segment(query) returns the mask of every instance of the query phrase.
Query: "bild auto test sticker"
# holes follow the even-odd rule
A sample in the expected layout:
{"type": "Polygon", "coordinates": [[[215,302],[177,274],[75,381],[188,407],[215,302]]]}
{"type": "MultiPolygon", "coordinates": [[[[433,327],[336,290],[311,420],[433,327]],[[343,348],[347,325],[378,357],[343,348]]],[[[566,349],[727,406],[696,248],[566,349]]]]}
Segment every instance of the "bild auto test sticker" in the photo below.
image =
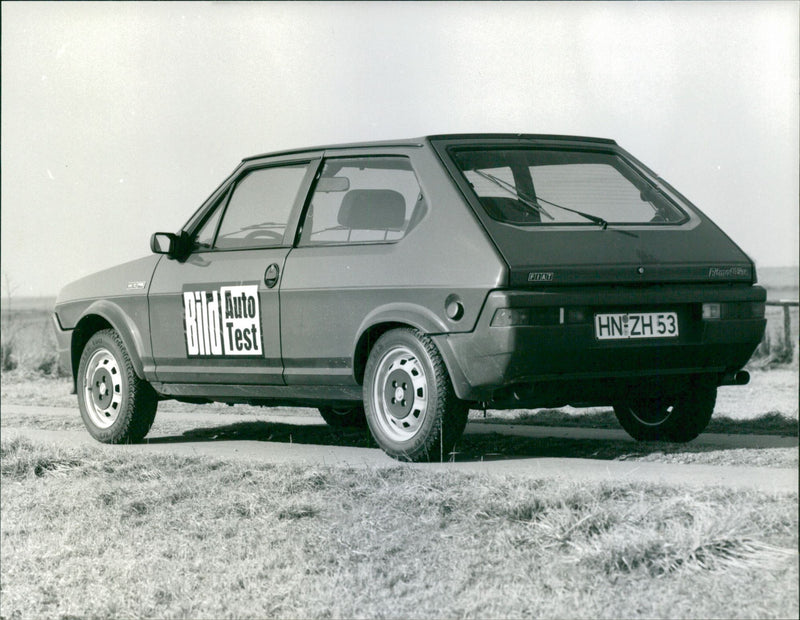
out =
{"type": "Polygon", "coordinates": [[[204,290],[183,290],[184,325],[187,352],[189,356],[259,356],[263,354],[258,284],[218,286],[208,285],[204,290]]]}

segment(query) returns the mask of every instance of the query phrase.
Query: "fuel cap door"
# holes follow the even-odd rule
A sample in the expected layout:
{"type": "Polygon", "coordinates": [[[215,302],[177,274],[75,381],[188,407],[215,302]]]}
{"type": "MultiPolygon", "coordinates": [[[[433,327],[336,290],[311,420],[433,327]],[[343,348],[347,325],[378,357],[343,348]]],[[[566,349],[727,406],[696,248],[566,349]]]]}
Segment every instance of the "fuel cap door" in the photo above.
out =
{"type": "Polygon", "coordinates": [[[275,286],[278,281],[279,277],[279,267],[276,263],[272,263],[266,270],[264,276],[264,282],[267,287],[271,289],[275,286]]]}

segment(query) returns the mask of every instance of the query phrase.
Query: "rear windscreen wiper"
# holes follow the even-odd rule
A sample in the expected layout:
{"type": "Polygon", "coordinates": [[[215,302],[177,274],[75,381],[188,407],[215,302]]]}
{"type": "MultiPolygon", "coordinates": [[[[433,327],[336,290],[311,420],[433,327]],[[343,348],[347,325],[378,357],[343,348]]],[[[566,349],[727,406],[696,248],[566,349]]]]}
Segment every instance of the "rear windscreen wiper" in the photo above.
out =
{"type": "Polygon", "coordinates": [[[570,208],[560,205],[537,196],[537,200],[544,203],[552,206],[581,216],[601,226],[603,230],[607,229],[609,223],[601,217],[570,208]]]}
{"type": "MultiPolygon", "coordinates": [[[[534,198],[520,192],[511,184],[490,174],[478,170],[474,170],[475,173],[515,196],[522,203],[552,220],[556,219],[544,209],[541,204],[542,203],[576,214],[598,225],[605,231],[608,227],[608,222],[601,217],[587,213],[574,209],[549,201],[538,196],[534,198]]],[[[614,229],[618,232],[631,236],[636,236],[635,234],[620,230],[614,229]]]]}
{"type": "MultiPolygon", "coordinates": [[[[556,204],[540,197],[539,196],[538,200],[547,204],[579,215],[601,226],[602,230],[608,230],[608,222],[601,217],[586,213],[556,204]]],[[[612,228],[613,231],[622,235],[637,238],[639,237],[635,233],[617,228],[612,228]]]]}
{"type": "Polygon", "coordinates": [[[475,173],[493,183],[511,194],[524,205],[532,209],[538,214],[543,215],[552,220],[556,219],[551,215],[534,199],[516,190],[514,186],[490,174],[478,170],[474,170],[475,173]]]}

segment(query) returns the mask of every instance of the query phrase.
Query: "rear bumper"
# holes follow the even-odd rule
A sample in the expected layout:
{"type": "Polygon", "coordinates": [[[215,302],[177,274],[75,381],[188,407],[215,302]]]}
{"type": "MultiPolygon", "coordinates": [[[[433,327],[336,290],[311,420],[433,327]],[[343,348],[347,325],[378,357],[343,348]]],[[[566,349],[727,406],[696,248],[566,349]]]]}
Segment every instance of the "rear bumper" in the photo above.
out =
{"type": "Polygon", "coordinates": [[[607,401],[636,385],[651,384],[650,388],[677,389],[672,385],[697,374],[716,375],[712,380],[719,384],[743,367],[762,338],[766,322],[764,318],[748,318],[703,320],[702,303],[730,303],[763,302],[767,295],[762,287],[659,286],[643,288],[607,288],[558,290],[545,292],[499,291],[490,292],[474,332],[436,336],[435,340],[448,366],[457,395],[464,400],[487,402],[499,406],[520,406],[523,393],[527,405],[550,406],[587,401],[607,401]],[[593,315],[603,312],[660,312],[677,311],[680,326],[679,337],[624,340],[599,340],[595,337],[593,315]],[[492,318],[500,308],[538,308],[542,307],[579,308],[587,309],[585,322],[569,324],[562,319],[558,324],[499,327],[491,325],[492,318]]]}

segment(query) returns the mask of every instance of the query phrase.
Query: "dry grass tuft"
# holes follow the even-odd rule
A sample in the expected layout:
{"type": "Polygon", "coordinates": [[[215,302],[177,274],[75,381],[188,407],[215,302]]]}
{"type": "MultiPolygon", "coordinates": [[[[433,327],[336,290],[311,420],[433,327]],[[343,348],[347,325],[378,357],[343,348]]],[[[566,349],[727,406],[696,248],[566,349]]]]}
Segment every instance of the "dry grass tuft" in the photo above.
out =
{"type": "Polygon", "coordinates": [[[192,457],[156,456],[91,447],[66,450],[22,440],[3,441],[1,449],[3,550],[1,603],[4,616],[149,617],[472,617],[573,616],[577,608],[587,617],[672,617],[797,616],[797,496],[717,489],[693,490],[635,483],[579,483],[484,476],[400,466],[376,470],[260,465],[192,457]]]}
{"type": "Polygon", "coordinates": [[[50,475],[64,475],[74,469],[82,469],[86,462],[73,456],[65,456],[70,453],[57,449],[42,449],[23,437],[17,437],[8,441],[3,441],[0,447],[0,457],[3,465],[2,476],[11,480],[19,480],[31,477],[37,478],[50,475]]]}

